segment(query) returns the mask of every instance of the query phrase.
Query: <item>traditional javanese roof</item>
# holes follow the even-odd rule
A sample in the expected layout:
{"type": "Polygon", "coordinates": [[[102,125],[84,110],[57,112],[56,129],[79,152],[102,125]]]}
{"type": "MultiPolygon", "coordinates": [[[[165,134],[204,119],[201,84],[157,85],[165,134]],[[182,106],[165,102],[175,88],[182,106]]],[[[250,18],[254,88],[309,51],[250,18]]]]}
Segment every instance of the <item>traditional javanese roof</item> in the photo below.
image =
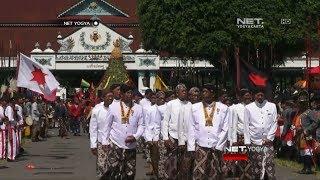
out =
{"type": "MultiPolygon", "coordinates": [[[[2,2],[0,8],[0,23],[13,23],[17,24],[22,23],[32,23],[36,25],[44,23],[52,23],[63,20],[92,19],[93,14],[99,17],[102,23],[108,26],[115,31],[125,37],[131,35],[135,38],[130,48],[134,51],[138,49],[141,42],[140,37],[140,31],[138,26],[137,7],[137,0],[81,0],[30,0],[26,1],[20,0],[11,0],[2,2]],[[88,10],[88,6],[97,6],[94,11],[88,10]]],[[[60,47],[57,43],[57,37],[60,33],[64,38],[74,32],[79,28],[71,27],[0,27],[0,56],[15,56],[15,52],[21,52],[28,55],[34,48],[35,43],[39,41],[40,49],[45,50],[48,42],[52,44],[51,48],[56,51],[60,47]]]]}

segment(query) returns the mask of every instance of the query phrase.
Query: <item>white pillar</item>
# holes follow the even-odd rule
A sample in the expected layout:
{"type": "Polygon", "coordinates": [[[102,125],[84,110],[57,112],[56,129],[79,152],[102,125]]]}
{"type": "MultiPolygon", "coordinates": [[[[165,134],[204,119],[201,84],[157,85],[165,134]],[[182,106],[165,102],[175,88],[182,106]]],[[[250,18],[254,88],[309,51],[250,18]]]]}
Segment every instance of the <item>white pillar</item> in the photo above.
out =
{"type": "Polygon", "coordinates": [[[138,89],[141,94],[144,94],[145,89],[143,83],[143,79],[145,76],[145,72],[143,71],[138,71],[138,89]]]}
{"type": "Polygon", "coordinates": [[[150,76],[149,74],[150,78],[149,80],[150,82],[150,90],[151,88],[154,92],[155,88],[154,90],[154,85],[156,78],[156,72],[154,71],[150,71],[150,76]]]}

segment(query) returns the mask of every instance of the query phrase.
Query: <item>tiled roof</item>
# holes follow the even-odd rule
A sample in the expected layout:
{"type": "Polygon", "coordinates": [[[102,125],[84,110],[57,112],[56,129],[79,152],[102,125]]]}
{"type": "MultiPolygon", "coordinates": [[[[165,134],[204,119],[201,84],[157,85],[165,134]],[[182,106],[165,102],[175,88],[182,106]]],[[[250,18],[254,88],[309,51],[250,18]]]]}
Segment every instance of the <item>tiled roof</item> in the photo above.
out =
{"type": "MultiPolygon", "coordinates": [[[[74,0],[11,0],[2,2],[0,8],[0,23],[51,23],[63,19],[90,19],[92,16],[71,16],[58,18],[58,15],[66,11],[80,1],[74,0]]],[[[45,49],[47,42],[51,42],[53,50],[59,49],[57,42],[57,36],[59,32],[65,37],[77,30],[77,28],[71,27],[67,28],[55,27],[0,27],[0,56],[8,56],[10,51],[14,56],[13,52],[18,51],[28,54],[33,50],[36,42],[40,42],[41,49],[45,49]],[[11,40],[11,46],[9,45],[11,40]]],[[[99,18],[103,24],[110,25],[110,27],[127,38],[131,33],[135,38],[131,47],[134,51],[139,49],[140,41],[140,33],[138,25],[138,18],[136,12],[137,0],[108,0],[107,3],[109,3],[116,8],[127,14],[130,17],[108,16],[99,16],[99,18]]]]}

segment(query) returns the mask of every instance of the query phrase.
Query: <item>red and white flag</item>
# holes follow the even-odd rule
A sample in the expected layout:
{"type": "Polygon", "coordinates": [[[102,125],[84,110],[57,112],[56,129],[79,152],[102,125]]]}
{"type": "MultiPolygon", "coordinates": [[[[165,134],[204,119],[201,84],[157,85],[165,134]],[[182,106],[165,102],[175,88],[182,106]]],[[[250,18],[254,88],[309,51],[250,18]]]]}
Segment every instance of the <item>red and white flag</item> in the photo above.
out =
{"type": "Polygon", "coordinates": [[[54,101],[56,98],[56,93],[59,86],[60,85],[53,75],[49,70],[39,63],[22,54],[20,54],[20,60],[18,72],[17,85],[19,87],[27,88],[28,89],[43,95],[44,98],[49,101],[54,101]]]}

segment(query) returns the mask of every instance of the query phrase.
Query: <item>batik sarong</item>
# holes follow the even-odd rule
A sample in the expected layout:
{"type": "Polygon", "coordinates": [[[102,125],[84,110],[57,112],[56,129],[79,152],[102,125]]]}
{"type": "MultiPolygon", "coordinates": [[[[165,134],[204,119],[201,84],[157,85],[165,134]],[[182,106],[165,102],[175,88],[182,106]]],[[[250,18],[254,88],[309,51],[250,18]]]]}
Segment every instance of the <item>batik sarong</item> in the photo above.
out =
{"type": "Polygon", "coordinates": [[[102,147],[102,144],[100,143],[98,143],[97,148],[97,173],[98,177],[100,177],[104,175],[107,170],[107,152],[104,151],[102,147]]]}
{"type": "MultiPolygon", "coordinates": [[[[250,159],[246,160],[248,161],[242,160],[244,161],[229,161],[227,162],[222,160],[226,166],[230,167],[229,170],[230,175],[229,173],[229,177],[238,179],[243,180],[251,179],[251,168],[250,159]]],[[[243,146],[244,144],[244,136],[238,134],[238,138],[237,141],[238,145],[243,146]]],[[[248,152],[245,149],[245,152],[240,152],[249,156],[248,152]]],[[[222,170],[225,176],[225,172],[222,170]]]]}
{"type": "Polygon", "coordinates": [[[110,148],[107,153],[107,169],[106,176],[110,178],[108,179],[122,180],[127,179],[129,180],[134,179],[136,171],[136,149],[124,149],[120,148],[114,144],[112,143],[111,142],[110,148]]]}
{"type": "Polygon", "coordinates": [[[220,158],[216,150],[214,150],[210,148],[206,148],[198,146],[196,146],[195,157],[195,162],[194,160],[195,166],[193,172],[193,179],[196,180],[205,180],[203,179],[212,180],[219,180],[223,178],[222,175],[220,167],[220,158]]]}
{"type": "Polygon", "coordinates": [[[158,175],[159,179],[165,179],[166,175],[165,176],[166,172],[165,167],[166,161],[167,157],[166,159],[167,149],[165,147],[164,142],[163,140],[159,140],[158,143],[159,150],[159,154],[158,171],[158,175]]]}
{"type": "Polygon", "coordinates": [[[158,172],[159,156],[159,149],[157,143],[158,142],[154,142],[150,145],[149,146],[150,150],[151,162],[154,173],[158,178],[158,172]]]}
{"type": "Polygon", "coordinates": [[[187,150],[186,146],[178,146],[178,140],[175,139],[169,136],[169,139],[173,145],[173,149],[167,149],[165,146],[163,141],[162,140],[159,144],[160,150],[159,173],[159,178],[166,179],[190,179],[192,178],[187,176],[191,173],[187,171],[190,170],[190,165],[189,165],[187,160],[189,159],[187,154],[187,150]]]}
{"type": "Polygon", "coordinates": [[[251,166],[252,179],[264,179],[265,176],[267,176],[269,180],[271,180],[275,179],[275,169],[274,158],[275,154],[274,147],[272,146],[261,146],[253,145],[251,146],[253,149],[249,152],[249,156],[251,163],[252,161],[251,166]],[[256,149],[253,148],[257,147],[256,149]]]}
{"type": "Polygon", "coordinates": [[[143,138],[139,138],[137,141],[137,148],[136,146],[137,153],[140,153],[138,154],[143,153],[144,153],[144,142],[143,138]]]}

